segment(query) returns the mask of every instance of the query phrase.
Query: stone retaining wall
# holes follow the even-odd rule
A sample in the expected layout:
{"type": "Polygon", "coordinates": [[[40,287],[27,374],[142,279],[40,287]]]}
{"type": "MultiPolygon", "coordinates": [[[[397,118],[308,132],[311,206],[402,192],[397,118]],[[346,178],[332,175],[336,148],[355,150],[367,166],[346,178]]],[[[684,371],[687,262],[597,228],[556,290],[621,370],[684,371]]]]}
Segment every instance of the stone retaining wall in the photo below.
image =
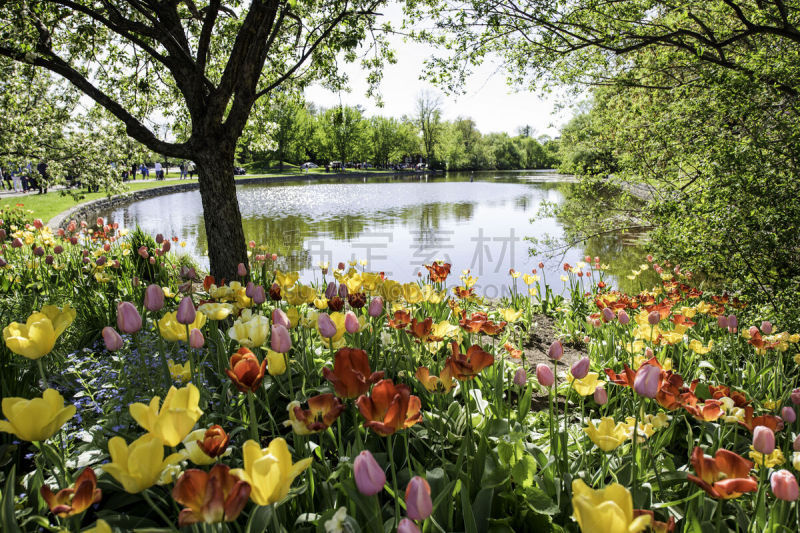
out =
{"type": "MultiPolygon", "coordinates": [[[[60,213],[48,221],[47,225],[54,230],[61,227],[66,228],[70,220],[74,219],[78,221],[94,219],[97,213],[110,210],[133,202],[158,196],[198,189],[200,185],[196,182],[191,183],[179,183],[134,191],[113,196],[84,202],[60,213]]],[[[268,177],[236,178],[236,185],[262,184],[302,180],[313,181],[324,178],[347,179],[361,179],[371,177],[385,177],[390,178],[414,175],[438,174],[442,171],[402,171],[398,172],[382,174],[368,173],[348,173],[316,174],[268,177]]]]}

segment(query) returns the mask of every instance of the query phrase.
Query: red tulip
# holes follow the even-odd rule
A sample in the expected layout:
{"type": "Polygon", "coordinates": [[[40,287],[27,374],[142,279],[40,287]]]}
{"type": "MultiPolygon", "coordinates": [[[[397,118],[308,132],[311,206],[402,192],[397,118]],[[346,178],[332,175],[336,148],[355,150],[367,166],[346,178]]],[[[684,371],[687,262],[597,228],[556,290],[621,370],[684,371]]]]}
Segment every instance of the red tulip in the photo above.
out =
{"type": "Polygon", "coordinates": [[[207,473],[198,469],[189,469],[178,479],[172,492],[173,499],[185,507],[179,514],[179,526],[183,527],[197,523],[215,523],[224,521],[228,522],[236,520],[248,501],[250,496],[251,488],[249,484],[230,474],[230,469],[227,465],[217,464],[207,473]]]}

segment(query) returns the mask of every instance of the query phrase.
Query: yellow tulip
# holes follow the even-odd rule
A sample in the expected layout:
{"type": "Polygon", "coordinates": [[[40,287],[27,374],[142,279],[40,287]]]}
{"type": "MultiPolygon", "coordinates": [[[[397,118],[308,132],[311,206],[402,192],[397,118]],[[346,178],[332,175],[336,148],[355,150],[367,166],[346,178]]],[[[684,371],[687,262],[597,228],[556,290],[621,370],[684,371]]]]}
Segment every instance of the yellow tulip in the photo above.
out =
{"type": "Polygon", "coordinates": [[[110,526],[106,521],[102,519],[98,519],[94,527],[84,531],[84,533],[112,533],[112,530],[110,526]]]}
{"type": "Polygon", "coordinates": [[[268,337],[269,329],[269,320],[264,315],[251,315],[248,321],[244,319],[248,318],[244,315],[236,320],[233,325],[228,331],[229,337],[239,343],[239,345],[251,348],[262,346],[268,337]]]}
{"type": "Polygon", "coordinates": [[[785,462],[785,458],[780,448],[776,448],[769,454],[765,456],[761,453],[755,450],[751,444],[750,448],[749,457],[754,463],[757,470],[763,465],[767,468],[772,468],[781,465],[785,462]]]}
{"type": "Polygon", "coordinates": [[[361,274],[362,282],[362,290],[365,292],[371,293],[378,289],[383,281],[379,273],[373,273],[365,272],[361,274]]]}
{"type": "Polygon", "coordinates": [[[385,280],[383,284],[378,288],[381,295],[387,303],[395,302],[403,296],[403,288],[401,284],[394,280],[385,280]]]}
{"type": "Polygon", "coordinates": [[[290,322],[290,329],[294,329],[297,325],[299,321],[300,316],[298,311],[296,307],[289,307],[286,311],[287,316],[290,322]]]}
{"type": "Polygon", "coordinates": [[[319,297],[314,299],[313,303],[316,308],[320,310],[324,310],[328,308],[328,302],[326,298],[322,297],[319,297]]]}
{"type": "Polygon", "coordinates": [[[284,354],[276,352],[268,348],[266,357],[268,362],[268,373],[272,376],[283,375],[286,371],[286,358],[284,354]]]}
{"type": "Polygon", "coordinates": [[[428,303],[434,304],[439,304],[445,299],[447,292],[446,290],[438,291],[431,285],[423,285],[422,289],[423,299],[428,303]]]}
{"type": "Polygon", "coordinates": [[[125,491],[132,493],[138,493],[149,488],[158,482],[163,472],[168,466],[176,463],[184,457],[178,453],[172,454],[165,459],[163,445],[160,439],[152,434],[147,434],[127,445],[122,437],[113,437],[109,442],[109,453],[112,461],[103,465],[103,470],[121,483],[125,491]]]}
{"type": "Polygon", "coordinates": [[[604,416],[596,427],[591,421],[584,431],[596,446],[606,453],[614,450],[629,438],[629,428],[623,423],[615,423],[613,418],[604,416]]]}
{"type": "Polygon", "coordinates": [[[13,322],[3,329],[3,338],[7,347],[13,352],[30,359],[35,360],[47,355],[54,347],[57,337],[53,324],[46,314],[39,312],[35,312],[29,316],[25,324],[13,322]]]}
{"type": "Polygon", "coordinates": [[[347,286],[349,293],[356,293],[360,292],[361,287],[363,283],[361,273],[355,273],[352,275],[348,275],[345,280],[345,285],[347,286]]]}
{"type": "Polygon", "coordinates": [[[168,368],[172,379],[181,383],[185,383],[191,380],[191,367],[189,362],[183,364],[175,363],[172,359],[168,359],[168,368]]]}
{"type": "Polygon", "coordinates": [[[689,348],[696,353],[702,355],[706,354],[711,351],[713,345],[713,341],[709,341],[708,346],[704,346],[702,342],[696,339],[689,342],[689,348]]]}
{"type": "Polygon", "coordinates": [[[49,318],[53,326],[56,337],[60,336],[68,326],[72,324],[76,316],[76,310],[68,303],[62,308],[52,305],[44,306],[41,311],[44,314],[49,318]]]}
{"type": "MultiPolygon", "coordinates": [[[[207,429],[201,428],[189,433],[183,441],[184,448],[181,452],[182,456],[189,460],[194,464],[200,466],[210,465],[215,463],[217,459],[209,456],[198,446],[198,441],[203,440],[207,429]]],[[[228,455],[232,452],[228,448],[223,455],[228,455]]]]}
{"type": "Polygon", "coordinates": [[[295,271],[295,272],[282,273],[281,271],[276,271],[275,282],[279,284],[281,288],[286,289],[294,285],[298,281],[299,277],[299,273],[295,271]]]}
{"type": "Polygon", "coordinates": [[[129,408],[130,414],[139,425],[150,433],[156,436],[167,446],[177,446],[191,430],[204,411],[198,408],[200,393],[196,386],[190,383],[187,387],[179,389],[171,387],[159,411],[160,397],[156,396],[152,398],[149,405],[138,403],[131,404],[129,408]]]}
{"type": "Polygon", "coordinates": [[[527,285],[531,285],[536,282],[540,279],[538,275],[531,275],[527,273],[523,275],[523,282],[527,285]]]}
{"type": "Polygon", "coordinates": [[[220,321],[225,319],[235,310],[231,304],[223,303],[206,303],[199,306],[198,310],[204,314],[205,314],[208,319],[220,321]]]}
{"type": "Polygon", "coordinates": [[[516,310],[508,308],[499,308],[499,313],[504,320],[510,323],[513,323],[521,317],[523,310],[516,310]]]}
{"type": "Polygon", "coordinates": [[[630,492],[620,484],[614,483],[602,489],[594,490],[579,479],[574,481],[572,485],[573,495],[572,501],[575,518],[583,533],[635,533],[645,530],[650,524],[652,518],[648,515],[643,515],[634,519],[632,498],[630,492]]]}
{"type": "Polygon", "coordinates": [[[301,284],[299,284],[294,287],[283,292],[284,298],[290,305],[297,306],[304,304],[312,304],[317,297],[315,290],[311,287],[301,284]]]}
{"type": "Polygon", "coordinates": [[[582,396],[588,396],[593,394],[596,388],[604,383],[598,379],[599,376],[597,372],[589,372],[583,379],[575,379],[570,372],[567,376],[568,381],[577,393],[582,396]]]}
{"type": "Polygon", "coordinates": [[[243,444],[243,456],[244,468],[231,470],[231,474],[250,484],[251,488],[251,500],[257,505],[265,506],[282,500],[288,493],[293,480],[310,465],[312,458],[307,458],[292,464],[292,458],[285,440],[281,438],[275,438],[270,443],[268,447],[263,449],[253,440],[249,440],[243,444]]]}
{"type": "Polygon", "coordinates": [[[75,415],[77,408],[73,405],[64,407],[64,399],[60,393],[53,389],[46,389],[41,398],[34,398],[30,400],[16,397],[7,397],[2,400],[2,411],[7,420],[0,421],[0,431],[13,434],[25,441],[44,441],[56,433],[64,423],[75,415]]]}
{"type": "MultiPolygon", "coordinates": [[[[183,341],[187,341],[187,326],[177,321],[177,312],[171,312],[165,314],[158,322],[158,326],[161,336],[166,340],[172,342],[183,341]]],[[[193,323],[188,325],[188,330],[195,329],[201,329],[206,322],[206,315],[203,313],[197,313],[193,323]]]]}
{"type": "Polygon", "coordinates": [[[423,299],[423,294],[418,284],[411,282],[413,283],[407,283],[402,285],[403,292],[403,296],[408,304],[413,304],[421,302],[423,299]]]}

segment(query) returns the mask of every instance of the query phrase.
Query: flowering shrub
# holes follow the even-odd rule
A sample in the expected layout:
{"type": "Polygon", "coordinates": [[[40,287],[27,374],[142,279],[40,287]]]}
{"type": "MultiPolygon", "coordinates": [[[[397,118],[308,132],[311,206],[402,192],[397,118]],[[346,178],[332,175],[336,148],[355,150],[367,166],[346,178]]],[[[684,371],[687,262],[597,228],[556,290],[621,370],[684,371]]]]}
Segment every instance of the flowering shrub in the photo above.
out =
{"type": "Polygon", "coordinates": [[[270,255],[258,254],[240,269],[241,278],[223,283],[179,265],[159,235],[152,246],[133,250],[125,236],[99,219],[94,228],[76,223],[56,233],[38,224],[8,227],[2,239],[2,298],[9,303],[2,314],[0,447],[2,531],[125,531],[137,528],[172,528],[209,524],[232,531],[570,531],[776,530],[796,525],[800,444],[797,419],[798,334],[784,331],[729,294],[710,294],[688,284],[688,273],[649,261],[640,268],[654,270],[663,283],[633,296],[613,290],[599,259],[563,268],[569,292],[555,296],[538,274],[511,272],[512,292],[500,302],[488,302],[473,290],[477,278],[464,271],[455,285],[450,264],[428,264],[428,279],[405,284],[352,265],[323,266],[313,282],[272,268],[270,255]],[[559,328],[549,349],[533,356],[527,341],[545,315],[559,328]],[[135,256],[169,274],[162,285],[136,279],[135,256]],[[89,327],[88,317],[105,317],[89,338],[76,330],[89,327]]]}

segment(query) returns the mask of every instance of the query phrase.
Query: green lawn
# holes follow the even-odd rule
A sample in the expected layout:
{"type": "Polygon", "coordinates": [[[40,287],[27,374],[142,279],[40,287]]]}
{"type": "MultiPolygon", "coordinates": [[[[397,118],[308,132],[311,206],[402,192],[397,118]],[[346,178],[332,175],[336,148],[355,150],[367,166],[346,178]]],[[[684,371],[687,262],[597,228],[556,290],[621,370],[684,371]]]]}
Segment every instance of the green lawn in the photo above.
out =
{"type": "MultiPolygon", "coordinates": [[[[24,208],[32,211],[32,216],[46,222],[56,215],[80,203],[108,196],[105,192],[91,193],[82,193],[77,200],[64,191],[56,191],[41,195],[32,193],[22,196],[0,198],[0,208],[12,207],[18,204],[22,204],[24,208]]],[[[139,179],[128,183],[128,191],[135,191],[150,188],[167,186],[185,183],[197,183],[197,179],[157,181],[153,179],[143,181],[139,179]]],[[[245,176],[237,176],[237,179],[245,178],[262,177],[303,176],[307,173],[293,169],[284,171],[283,173],[275,172],[267,174],[249,174],[245,176]]],[[[324,168],[311,169],[311,174],[324,174],[324,168]]],[[[166,176],[171,179],[179,177],[178,173],[171,173],[166,176]]],[[[387,171],[366,170],[361,172],[387,173],[387,171]]]]}

